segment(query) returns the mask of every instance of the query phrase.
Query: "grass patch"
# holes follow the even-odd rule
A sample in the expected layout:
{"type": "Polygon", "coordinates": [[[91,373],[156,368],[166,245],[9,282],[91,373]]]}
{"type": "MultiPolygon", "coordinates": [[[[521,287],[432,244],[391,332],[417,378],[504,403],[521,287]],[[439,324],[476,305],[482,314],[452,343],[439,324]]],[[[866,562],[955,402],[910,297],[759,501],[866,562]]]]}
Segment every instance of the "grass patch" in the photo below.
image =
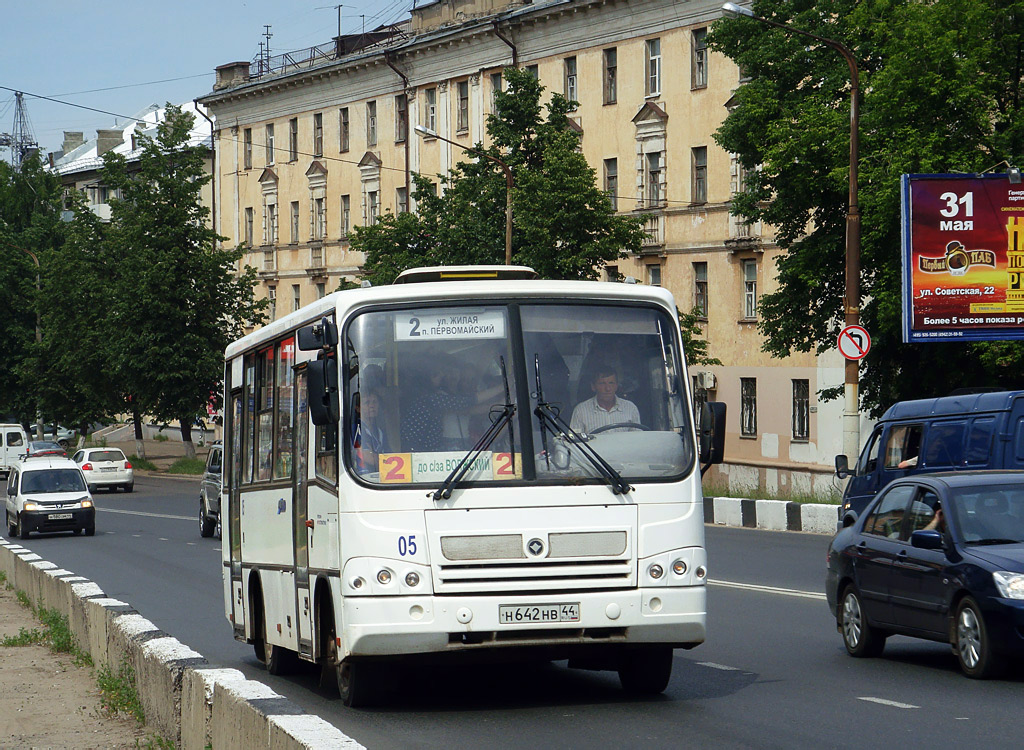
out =
{"type": "MultiPolygon", "coordinates": [[[[136,748],[143,750],[175,750],[175,744],[171,741],[155,735],[153,735],[142,740],[136,740],[136,748]]],[[[208,745],[207,747],[212,747],[208,745]]]]}
{"type": "Polygon", "coordinates": [[[80,647],[76,638],[69,626],[68,619],[56,610],[43,607],[33,608],[27,594],[19,589],[15,594],[19,603],[31,610],[41,623],[43,629],[29,629],[21,627],[17,636],[7,636],[0,642],[1,646],[24,646],[37,644],[46,646],[51,652],[69,654],[77,666],[93,666],[91,655],[80,647]]]}
{"type": "Polygon", "coordinates": [[[168,473],[175,474],[183,474],[196,475],[203,474],[205,469],[205,462],[198,458],[193,458],[183,457],[176,460],[168,469],[168,473]]]}
{"type": "Polygon", "coordinates": [[[3,585],[7,583],[7,575],[5,571],[0,571],[0,585],[3,585]]]}
{"type": "Polygon", "coordinates": [[[31,602],[27,594],[23,590],[18,590],[15,595],[19,603],[24,607],[29,609],[33,609],[31,602]]]}
{"type": "Polygon", "coordinates": [[[133,717],[140,725],[145,723],[144,711],[136,687],[135,672],[125,658],[120,664],[116,672],[108,665],[101,666],[97,672],[97,682],[101,692],[101,705],[105,711],[113,715],[123,713],[133,717]]]}
{"type": "Polygon", "coordinates": [[[19,647],[44,643],[44,634],[39,629],[28,629],[22,626],[16,636],[5,636],[0,642],[0,646],[5,647],[19,647]]]}
{"type": "Polygon", "coordinates": [[[132,465],[134,469],[153,471],[157,470],[157,466],[147,459],[138,457],[139,456],[133,454],[129,457],[129,461],[132,465]]]}
{"type": "Polygon", "coordinates": [[[102,437],[98,439],[94,439],[94,438],[90,436],[86,438],[85,447],[107,447],[108,443],[105,437],[102,437]]]}
{"type": "Polygon", "coordinates": [[[167,442],[170,438],[166,435],[158,433],[152,439],[157,442],[167,442]]]}

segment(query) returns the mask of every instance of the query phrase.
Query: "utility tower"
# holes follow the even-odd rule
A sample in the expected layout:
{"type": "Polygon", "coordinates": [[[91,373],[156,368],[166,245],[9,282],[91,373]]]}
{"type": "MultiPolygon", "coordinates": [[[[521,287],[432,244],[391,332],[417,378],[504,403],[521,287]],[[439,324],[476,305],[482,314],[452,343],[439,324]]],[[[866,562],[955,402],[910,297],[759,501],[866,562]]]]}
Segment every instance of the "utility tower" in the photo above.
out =
{"type": "Polygon", "coordinates": [[[38,150],[38,143],[34,140],[25,107],[22,92],[15,92],[16,103],[13,129],[11,133],[0,133],[0,147],[9,146],[11,150],[11,163],[15,169],[20,170],[23,160],[31,153],[38,150]]]}

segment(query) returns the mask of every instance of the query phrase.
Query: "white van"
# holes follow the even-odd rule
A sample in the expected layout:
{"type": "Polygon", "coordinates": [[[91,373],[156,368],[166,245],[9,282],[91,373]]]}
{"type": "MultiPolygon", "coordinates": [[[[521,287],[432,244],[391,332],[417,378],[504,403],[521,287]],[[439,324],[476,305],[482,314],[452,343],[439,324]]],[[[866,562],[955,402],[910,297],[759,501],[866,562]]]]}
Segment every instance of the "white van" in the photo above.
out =
{"type": "Polygon", "coordinates": [[[0,424],[0,473],[6,477],[12,468],[27,451],[28,436],[20,424],[0,424]]]}

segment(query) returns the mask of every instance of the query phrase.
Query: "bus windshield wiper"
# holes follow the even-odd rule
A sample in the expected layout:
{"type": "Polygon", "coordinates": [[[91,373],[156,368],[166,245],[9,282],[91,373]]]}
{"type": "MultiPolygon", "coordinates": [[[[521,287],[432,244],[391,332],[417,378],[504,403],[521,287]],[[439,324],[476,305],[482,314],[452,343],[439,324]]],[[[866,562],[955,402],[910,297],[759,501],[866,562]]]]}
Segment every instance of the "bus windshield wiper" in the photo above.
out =
{"type": "Polygon", "coordinates": [[[512,431],[512,419],[516,410],[516,405],[512,402],[504,358],[502,355],[499,359],[504,385],[505,403],[501,409],[492,409],[490,425],[474,446],[467,452],[437,490],[432,495],[434,502],[450,498],[454,488],[462,479],[482,452],[487,450],[504,428],[508,424],[510,435],[510,444],[513,449],[511,455],[513,463],[515,461],[514,442],[512,431]]]}
{"type": "Polygon", "coordinates": [[[559,410],[544,399],[540,373],[539,354],[534,354],[537,406],[534,411],[540,422],[545,455],[547,455],[547,441],[546,430],[551,429],[554,434],[569,439],[570,443],[579,446],[580,452],[594,467],[601,476],[607,480],[614,494],[626,494],[633,489],[607,461],[604,457],[588,444],[588,438],[573,429],[560,415],[559,410]]]}
{"type": "Polygon", "coordinates": [[[1017,543],[1022,540],[1004,538],[985,538],[983,539],[975,540],[968,542],[968,544],[977,545],[990,545],[1013,544],[1017,543]]]}

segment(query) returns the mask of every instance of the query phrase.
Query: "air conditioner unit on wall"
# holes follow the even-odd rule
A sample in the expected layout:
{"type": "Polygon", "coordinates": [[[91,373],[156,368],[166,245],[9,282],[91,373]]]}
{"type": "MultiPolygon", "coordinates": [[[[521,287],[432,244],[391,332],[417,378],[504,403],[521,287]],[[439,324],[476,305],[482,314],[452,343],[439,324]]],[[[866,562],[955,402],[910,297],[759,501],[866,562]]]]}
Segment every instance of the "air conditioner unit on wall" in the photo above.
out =
{"type": "Polygon", "coordinates": [[[709,390],[715,389],[717,385],[717,379],[715,374],[710,372],[704,372],[696,374],[696,384],[698,388],[709,390]]]}

